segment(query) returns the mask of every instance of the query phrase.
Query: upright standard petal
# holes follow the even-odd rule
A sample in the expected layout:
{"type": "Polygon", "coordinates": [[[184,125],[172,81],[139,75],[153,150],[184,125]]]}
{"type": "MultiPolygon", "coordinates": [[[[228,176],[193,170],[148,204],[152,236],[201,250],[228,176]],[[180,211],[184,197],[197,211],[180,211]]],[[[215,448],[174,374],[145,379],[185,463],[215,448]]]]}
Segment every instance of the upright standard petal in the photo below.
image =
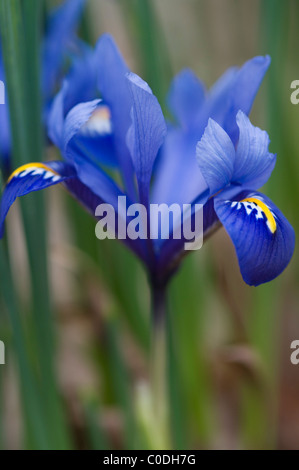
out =
{"type": "Polygon", "coordinates": [[[42,66],[42,82],[44,95],[46,99],[50,99],[54,92],[61,73],[63,62],[71,44],[75,37],[75,33],[79,19],[82,13],[86,0],[67,0],[53,12],[50,18],[47,33],[43,45],[42,66]]]}
{"type": "Polygon", "coordinates": [[[227,134],[216,122],[210,119],[201,140],[198,143],[196,149],[196,156],[198,165],[210,191],[210,197],[229,184],[233,175],[235,156],[235,150],[231,140],[227,134]]]}
{"type": "Polygon", "coordinates": [[[209,118],[211,118],[221,125],[225,122],[228,110],[231,105],[231,100],[232,92],[238,71],[238,67],[229,67],[207,92],[205,101],[202,107],[198,110],[198,114],[196,122],[196,126],[202,134],[209,118]]]}
{"type": "Polygon", "coordinates": [[[138,184],[141,203],[146,204],[149,202],[149,189],[153,166],[159,150],[164,140],[167,131],[166,125],[162,111],[157,99],[152,93],[147,84],[140,79],[137,75],[130,73],[128,79],[132,95],[132,123],[127,136],[127,142],[132,158],[138,184]]]}
{"type": "Polygon", "coordinates": [[[48,129],[48,135],[53,144],[55,144],[62,152],[64,147],[64,101],[68,86],[68,82],[65,80],[61,89],[53,101],[48,117],[48,123],[47,121],[48,129]]]}
{"type": "MultiPolygon", "coordinates": [[[[65,119],[69,112],[79,104],[83,105],[99,95],[97,87],[97,78],[96,57],[94,51],[85,45],[83,52],[83,56],[75,59],[72,67],[59,92],[53,102],[48,115],[48,133],[51,141],[63,151],[63,139],[65,119]]],[[[114,138],[114,130],[110,110],[107,105],[102,102],[89,116],[89,118],[81,128],[81,132],[76,135],[76,145],[86,152],[92,159],[103,165],[117,167],[117,159],[114,138]]]]}
{"type": "Polygon", "coordinates": [[[64,115],[66,115],[73,107],[79,103],[87,102],[100,97],[99,94],[97,79],[97,67],[96,54],[94,49],[85,43],[81,43],[80,53],[75,57],[73,59],[71,67],[67,76],[68,87],[65,91],[64,102],[64,115]]]}
{"type": "Polygon", "coordinates": [[[122,57],[112,37],[108,34],[104,34],[97,43],[96,50],[96,58],[98,66],[98,86],[102,97],[104,101],[109,107],[114,128],[115,148],[117,155],[118,161],[126,188],[130,197],[134,199],[135,194],[133,170],[133,166],[129,151],[126,145],[126,136],[131,121],[130,114],[132,103],[132,99],[126,76],[129,70],[122,57]]]}
{"type": "Polygon", "coordinates": [[[167,100],[169,109],[182,127],[191,129],[194,125],[197,117],[205,98],[205,88],[203,84],[196,76],[192,70],[188,69],[184,69],[174,78],[171,84],[167,100]]]}
{"type": "Polygon", "coordinates": [[[231,88],[230,94],[229,105],[227,108],[227,112],[224,119],[223,126],[225,130],[231,138],[234,144],[238,141],[239,131],[236,121],[236,116],[238,111],[241,110],[247,115],[249,114],[255,98],[265,74],[270,64],[271,60],[269,56],[257,56],[245,63],[237,72],[231,88]]]}
{"type": "Polygon", "coordinates": [[[248,186],[252,189],[259,189],[269,178],[276,162],[276,156],[268,151],[270,140],[267,132],[260,129],[252,125],[248,117],[239,109],[236,119],[240,132],[236,153],[234,173],[233,178],[235,182],[244,186],[248,186]]]}
{"type": "Polygon", "coordinates": [[[286,268],[293,254],[295,243],[295,234],[291,225],[275,205],[265,196],[260,193],[242,192],[237,200],[215,200],[215,210],[218,216],[231,238],[234,244],[238,258],[241,273],[245,282],[250,285],[256,286],[274,279],[286,268]]]}

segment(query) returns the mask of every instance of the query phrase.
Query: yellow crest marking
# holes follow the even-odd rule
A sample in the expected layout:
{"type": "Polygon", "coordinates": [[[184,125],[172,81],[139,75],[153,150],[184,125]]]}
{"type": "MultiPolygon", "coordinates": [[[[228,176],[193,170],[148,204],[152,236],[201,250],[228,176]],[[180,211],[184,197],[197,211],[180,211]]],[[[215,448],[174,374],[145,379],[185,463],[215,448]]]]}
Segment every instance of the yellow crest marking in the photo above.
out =
{"type": "Polygon", "coordinates": [[[267,219],[268,224],[267,224],[271,232],[274,234],[276,230],[277,226],[275,219],[272,213],[266,204],[259,199],[254,197],[250,197],[245,199],[239,202],[247,202],[254,203],[262,210],[265,215],[267,219]]]}
{"type": "Polygon", "coordinates": [[[10,176],[7,181],[7,184],[16,176],[26,170],[32,168],[32,169],[37,168],[42,168],[46,171],[49,171],[58,176],[60,175],[54,170],[53,170],[44,164],[39,162],[35,163],[31,163],[23,165],[15,170],[10,176]]]}

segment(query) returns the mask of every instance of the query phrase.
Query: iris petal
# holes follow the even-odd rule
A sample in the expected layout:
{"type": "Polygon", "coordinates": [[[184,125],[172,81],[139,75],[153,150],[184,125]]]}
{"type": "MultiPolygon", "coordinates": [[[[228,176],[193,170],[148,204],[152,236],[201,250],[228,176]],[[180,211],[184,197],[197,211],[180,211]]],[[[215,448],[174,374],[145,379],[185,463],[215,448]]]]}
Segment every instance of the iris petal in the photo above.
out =
{"type": "Polygon", "coordinates": [[[197,126],[201,128],[203,122],[205,126],[210,116],[213,119],[221,125],[224,126],[226,117],[232,104],[232,92],[234,84],[235,84],[239,69],[236,67],[229,67],[207,92],[205,104],[199,112],[197,126]]]}
{"type": "MultiPolygon", "coordinates": [[[[166,200],[172,202],[187,203],[193,200],[206,189],[202,176],[196,167],[195,152],[197,142],[201,139],[210,117],[226,130],[235,145],[238,139],[239,129],[236,123],[236,115],[239,109],[248,114],[262,80],[270,63],[270,57],[255,57],[247,62],[239,69],[235,67],[227,70],[206,94],[205,99],[198,108],[197,113],[186,97],[185,109],[184,111],[182,98],[184,94],[184,74],[178,78],[179,82],[171,88],[170,101],[170,107],[180,122],[184,119],[184,125],[170,130],[167,136],[163,150],[159,156],[159,165],[153,189],[153,200],[158,201],[166,200]],[[177,188],[180,184],[184,187],[189,186],[183,198],[177,197],[177,188]],[[189,113],[195,117],[191,127],[186,128],[189,113]],[[174,142],[178,142],[178,147],[175,147],[174,142]]],[[[197,90],[195,101],[199,103],[201,91],[197,90]]]]}
{"type": "Polygon", "coordinates": [[[286,268],[293,254],[295,242],[295,236],[293,228],[284,216],[269,198],[260,193],[242,192],[237,200],[215,200],[215,210],[218,216],[231,238],[234,244],[238,258],[241,273],[245,282],[250,285],[256,286],[269,281],[275,278],[286,268]]]}
{"type": "MultiPolygon", "coordinates": [[[[63,147],[62,151],[64,157],[67,162],[75,167],[78,178],[85,184],[99,197],[107,203],[112,204],[116,209],[118,196],[122,196],[123,193],[112,179],[104,171],[99,165],[99,159],[95,159],[93,154],[88,154],[85,148],[81,146],[82,142],[78,141],[78,136],[94,111],[99,108],[99,100],[94,100],[93,102],[81,103],[73,108],[68,114],[64,124],[63,147]]],[[[97,153],[101,153],[100,147],[97,153]]]]}
{"type": "Polygon", "coordinates": [[[66,118],[64,123],[63,136],[63,152],[66,157],[71,144],[72,139],[78,134],[83,127],[89,120],[91,116],[96,109],[100,102],[100,100],[94,100],[89,102],[79,104],[73,108],[68,114],[66,118]]]}
{"type": "Polygon", "coordinates": [[[68,86],[68,82],[65,80],[61,89],[55,98],[53,102],[49,113],[48,120],[48,134],[51,141],[62,151],[64,146],[63,138],[64,130],[64,101],[65,95],[67,91],[68,86]]]}
{"type": "Polygon", "coordinates": [[[108,106],[111,112],[112,121],[114,125],[115,143],[116,154],[126,188],[131,198],[134,198],[135,191],[133,177],[133,166],[129,151],[126,145],[126,135],[131,122],[130,114],[132,105],[132,97],[130,92],[126,75],[129,71],[112,37],[108,34],[104,34],[97,43],[96,50],[96,61],[98,65],[98,87],[105,102],[108,106]]]}
{"type": "Polygon", "coordinates": [[[87,0],[67,0],[52,13],[49,23],[48,31],[43,46],[43,58],[42,80],[43,90],[45,98],[51,98],[57,84],[59,76],[62,71],[62,67],[63,61],[68,50],[75,37],[75,32],[86,1],[87,0]]]}
{"type": "Polygon", "coordinates": [[[266,72],[270,64],[270,60],[269,56],[258,56],[249,60],[239,68],[232,67],[226,71],[209,91],[207,95],[206,101],[198,117],[198,128],[201,128],[202,124],[210,117],[220,124],[230,137],[235,145],[238,141],[239,131],[236,121],[237,112],[241,109],[247,116],[250,112],[253,102],[266,72]]]}
{"type": "Polygon", "coordinates": [[[216,122],[209,118],[209,121],[202,138],[197,144],[196,151],[197,162],[210,191],[210,195],[213,195],[230,183],[233,175],[235,156],[235,150],[232,141],[224,130],[216,122]]]}
{"type": "Polygon", "coordinates": [[[238,143],[239,131],[236,121],[236,116],[238,111],[241,110],[247,115],[249,114],[256,95],[266,72],[270,64],[271,60],[269,56],[257,56],[246,62],[237,72],[233,81],[228,99],[227,112],[223,121],[223,127],[231,138],[234,144],[238,143]]]}
{"type": "Polygon", "coordinates": [[[163,147],[162,145],[161,153],[158,158],[156,167],[154,171],[154,178],[151,195],[151,202],[156,203],[165,203],[170,204],[174,203],[183,204],[189,203],[197,197],[201,193],[205,192],[208,197],[209,190],[196,161],[195,155],[196,145],[196,139],[191,135],[187,135],[174,129],[169,129],[163,147]]]}
{"type": "Polygon", "coordinates": [[[183,127],[188,128],[192,127],[203,103],[205,98],[205,88],[201,81],[196,76],[192,70],[188,69],[184,69],[175,77],[171,84],[167,100],[169,109],[177,120],[183,127]]]}
{"type": "Polygon", "coordinates": [[[74,57],[70,70],[67,76],[68,86],[64,99],[64,115],[66,115],[76,104],[91,101],[99,95],[97,84],[97,66],[96,57],[94,49],[84,43],[81,46],[81,55],[74,57]]]}
{"type": "Polygon", "coordinates": [[[118,199],[119,196],[124,196],[123,192],[108,174],[93,162],[87,159],[85,154],[81,152],[79,148],[76,148],[76,151],[72,151],[72,157],[70,161],[75,167],[79,179],[84,184],[106,203],[111,204],[117,211],[118,199]]]}
{"type": "Polygon", "coordinates": [[[149,187],[153,165],[157,156],[158,151],[164,140],[166,133],[166,125],[161,108],[156,97],[152,93],[147,84],[134,74],[129,74],[128,80],[132,94],[133,107],[132,108],[132,123],[127,136],[127,143],[130,150],[138,182],[141,202],[147,204],[149,197],[149,187]]]}
{"type": "Polygon", "coordinates": [[[257,189],[262,186],[268,180],[276,162],[276,157],[274,154],[270,153],[268,149],[270,141],[267,132],[260,129],[252,125],[248,117],[240,110],[237,115],[237,122],[240,132],[236,155],[234,173],[233,177],[236,182],[243,185],[250,185],[250,189],[257,189]]]}
{"type": "Polygon", "coordinates": [[[17,197],[23,196],[31,192],[40,190],[62,182],[76,175],[70,166],[60,162],[56,166],[52,164],[34,163],[27,164],[20,167],[12,173],[3,192],[0,211],[0,237],[3,236],[5,218],[11,206],[17,197]],[[57,171],[61,169],[61,174],[57,171]]]}
{"type": "Polygon", "coordinates": [[[64,152],[65,119],[70,122],[70,118],[75,119],[78,123],[75,128],[74,139],[72,137],[72,146],[78,146],[83,149],[88,157],[100,164],[115,167],[117,166],[117,159],[115,149],[113,126],[111,120],[111,114],[107,105],[102,103],[95,108],[92,103],[98,102],[91,102],[91,108],[89,109],[90,99],[98,94],[96,84],[96,65],[94,52],[87,47],[86,53],[83,57],[76,60],[74,65],[66,80],[64,82],[62,88],[55,98],[50,111],[48,119],[48,131],[51,141],[64,152]]]}

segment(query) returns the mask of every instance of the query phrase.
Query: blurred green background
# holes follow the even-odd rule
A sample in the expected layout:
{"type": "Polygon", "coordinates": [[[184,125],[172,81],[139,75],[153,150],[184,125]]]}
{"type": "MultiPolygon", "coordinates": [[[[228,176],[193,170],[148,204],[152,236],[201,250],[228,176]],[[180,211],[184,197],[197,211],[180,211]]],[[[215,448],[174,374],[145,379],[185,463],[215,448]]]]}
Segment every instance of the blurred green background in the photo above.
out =
{"type": "MultiPolygon", "coordinates": [[[[1,250],[1,285],[0,337],[6,344],[6,366],[0,366],[0,448],[29,448],[130,449],[151,447],[145,420],[150,357],[149,294],[146,276],[139,262],[117,241],[98,241],[94,235],[95,223],[62,189],[47,189],[44,215],[47,229],[41,222],[35,233],[40,252],[47,246],[50,290],[47,297],[36,300],[42,289],[48,290],[37,277],[48,267],[27,253],[19,207],[14,207],[8,220],[8,241],[13,278],[7,275],[6,258],[1,250]],[[18,295],[7,295],[13,285],[18,295]],[[33,262],[36,276],[28,275],[33,262]],[[47,245],[39,241],[47,232],[47,245]]],[[[290,265],[280,277],[267,285],[251,289],[242,281],[233,247],[224,230],[220,230],[202,249],[186,258],[170,289],[168,327],[168,396],[171,413],[173,449],[219,448],[224,449],[264,448],[299,449],[299,368],[290,363],[290,342],[299,338],[298,295],[299,260],[296,252],[290,265]]],[[[231,65],[240,65],[255,55],[270,54],[272,63],[256,99],[251,118],[253,123],[269,132],[272,152],[278,154],[277,165],[265,191],[288,218],[298,232],[299,106],[290,104],[291,82],[299,77],[297,20],[299,16],[299,1],[292,0],[90,0],[82,22],[81,36],[94,44],[101,33],[112,33],[130,68],[147,80],[163,106],[171,78],[184,67],[191,67],[209,87],[231,65]]],[[[25,197],[22,206],[37,207],[45,202],[36,194],[25,197]]]]}

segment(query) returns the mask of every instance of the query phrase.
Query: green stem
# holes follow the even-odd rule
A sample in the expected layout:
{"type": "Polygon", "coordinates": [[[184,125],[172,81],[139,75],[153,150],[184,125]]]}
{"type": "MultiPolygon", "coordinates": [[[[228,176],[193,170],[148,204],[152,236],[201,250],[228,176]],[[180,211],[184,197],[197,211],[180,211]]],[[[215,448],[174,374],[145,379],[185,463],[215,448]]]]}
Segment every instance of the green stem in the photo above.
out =
{"type": "Polygon", "coordinates": [[[156,442],[158,450],[165,450],[170,448],[169,415],[168,399],[167,372],[167,336],[166,321],[167,317],[166,298],[166,288],[154,287],[152,289],[152,352],[151,375],[152,399],[152,408],[154,420],[156,424],[156,442]]]}
{"type": "Polygon", "coordinates": [[[169,405],[168,404],[168,368],[167,353],[168,349],[166,321],[167,320],[166,293],[165,287],[158,287],[153,283],[151,283],[152,318],[152,323],[150,376],[149,381],[139,383],[136,392],[136,416],[139,427],[139,440],[143,448],[150,450],[166,450],[171,449],[169,405]]]}

